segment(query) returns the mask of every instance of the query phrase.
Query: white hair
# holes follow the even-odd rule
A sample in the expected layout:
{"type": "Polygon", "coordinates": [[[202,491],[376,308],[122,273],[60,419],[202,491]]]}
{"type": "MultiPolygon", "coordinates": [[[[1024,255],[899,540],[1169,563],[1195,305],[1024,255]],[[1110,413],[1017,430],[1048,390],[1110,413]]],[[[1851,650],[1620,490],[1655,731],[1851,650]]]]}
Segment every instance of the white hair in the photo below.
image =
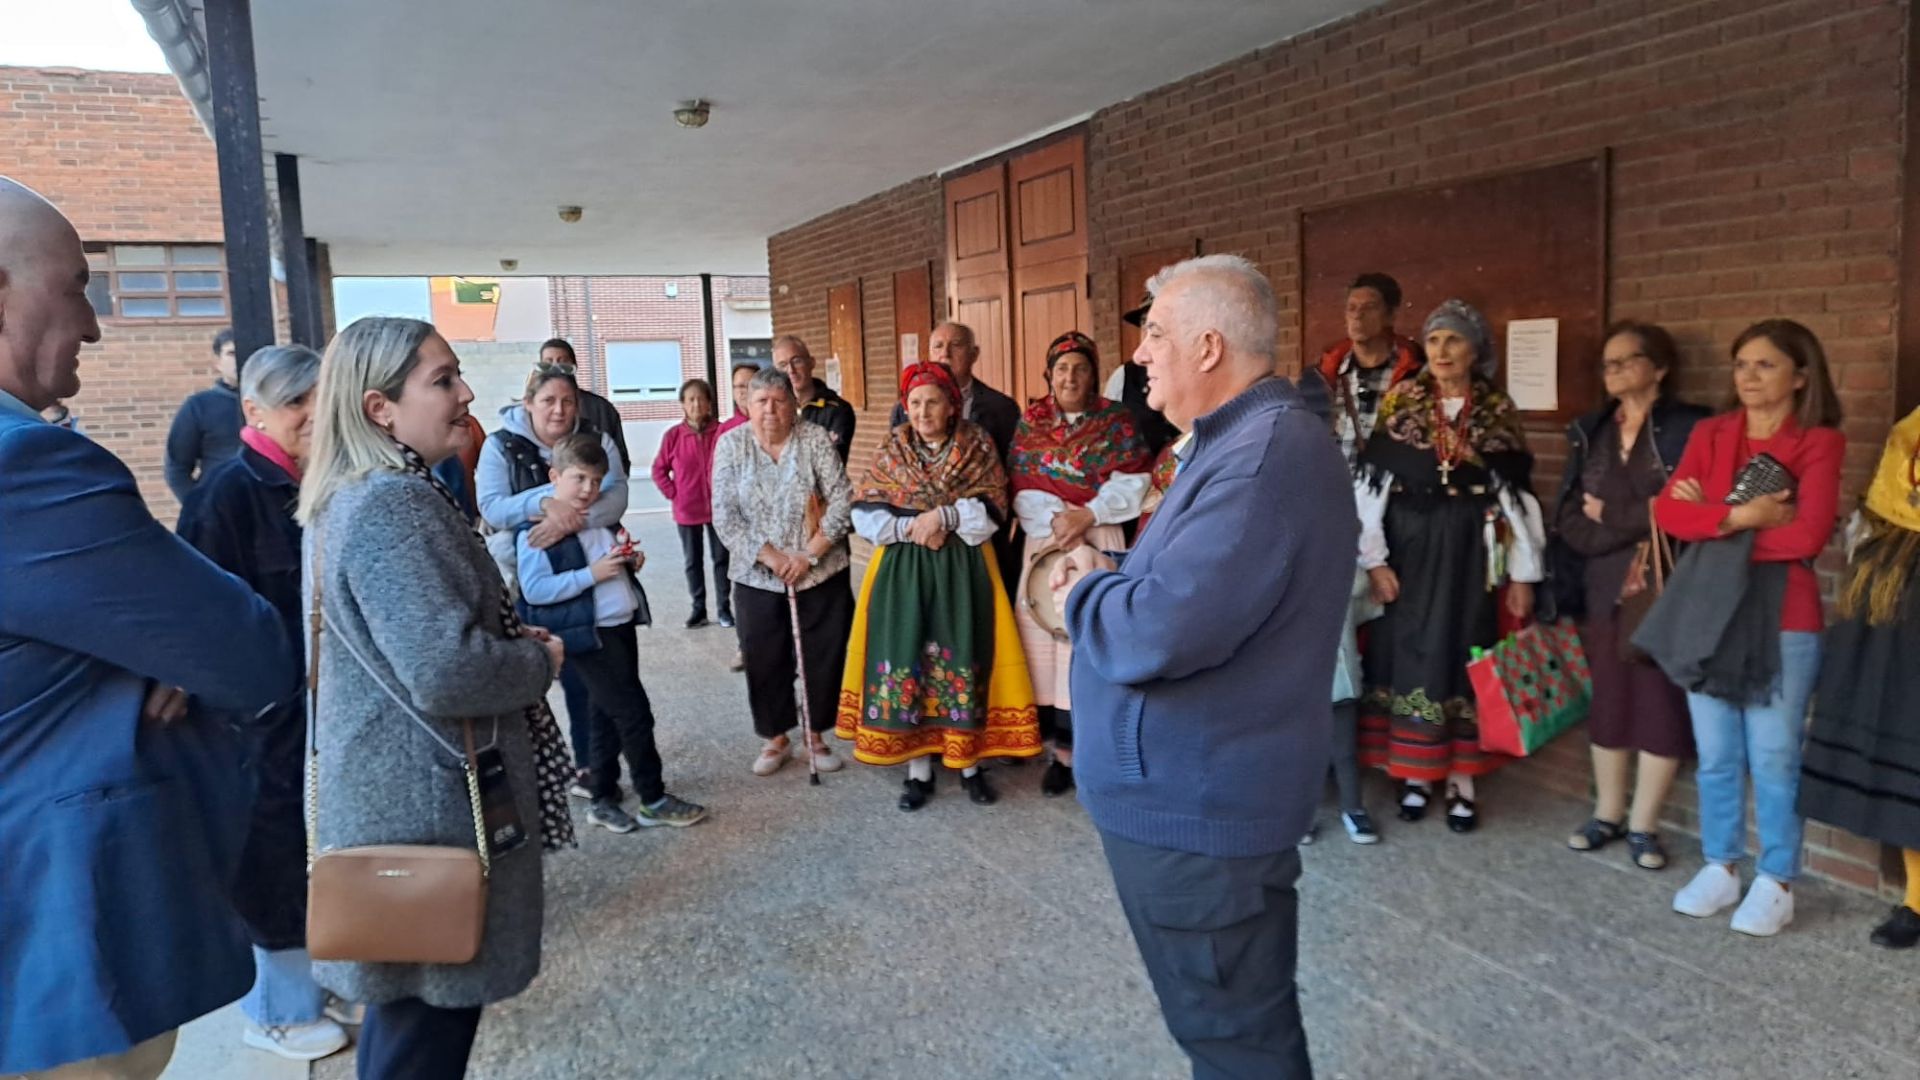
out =
{"type": "Polygon", "coordinates": [[[1277,298],[1270,282],[1254,263],[1239,254],[1209,254],[1190,258],[1162,269],[1149,280],[1148,292],[1156,298],[1173,283],[1190,278],[1188,296],[1197,305],[1189,309],[1186,329],[1194,335],[1210,329],[1220,333],[1229,352],[1241,353],[1271,364],[1277,345],[1279,316],[1277,298]]]}
{"type": "Polygon", "coordinates": [[[792,383],[787,375],[776,368],[768,367],[759,370],[750,381],[749,396],[754,392],[764,390],[784,394],[789,402],[797,402],[797,395],[792,383]]]}
{"type": "Polygon", "coordinates": [[[311,454],[304,465],[297,519],[309,528],[334,494],[362,476],[379,469],[403,470],[406,462],[394,440],[375,425],[364,409],[364,394],[375,389],[391,400],[399,400],[407,378],[419,362],[418,349],[436,329],[427,322],[405,318],[368,316],[355,321],[332,339],[320,367],[311,454]]]}
{"type": "Polygon", "coordinates": [[[311,391],[317,381],[322,362],[320,355],[306,345],[270,345],[256,351],[243,366],[240,391],[243,400],[250,400],[264,409],[279,409],[290,405],[311,391]]]}

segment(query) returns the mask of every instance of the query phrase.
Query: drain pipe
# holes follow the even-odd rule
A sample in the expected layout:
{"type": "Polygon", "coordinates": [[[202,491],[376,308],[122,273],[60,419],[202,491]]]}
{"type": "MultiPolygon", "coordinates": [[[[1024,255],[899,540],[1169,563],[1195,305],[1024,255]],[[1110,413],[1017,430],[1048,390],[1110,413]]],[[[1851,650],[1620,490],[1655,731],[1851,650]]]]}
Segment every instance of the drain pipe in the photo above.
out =
{"type": "Polygon", "coordinates": [[[160,47],[166,61],[206,132],[212,135],[210,71],[206,45],[187,7],[187,0],[132,0],[132,5],[144,19],[149,35],[160,47]]]}

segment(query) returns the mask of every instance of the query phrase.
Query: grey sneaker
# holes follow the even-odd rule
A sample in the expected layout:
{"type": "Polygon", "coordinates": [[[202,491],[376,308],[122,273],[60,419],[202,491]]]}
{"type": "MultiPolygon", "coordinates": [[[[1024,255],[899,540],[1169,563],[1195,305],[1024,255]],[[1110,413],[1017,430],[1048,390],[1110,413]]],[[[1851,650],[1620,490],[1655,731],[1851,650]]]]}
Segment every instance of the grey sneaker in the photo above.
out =
{"type": "Polygon", "coordinates": [[[634,817],[641,827],[669,826],[674,827],[690,826],[704,819],[708,812],[706,807],[667,794],[655,803],[642,806],[634,817]]]}
{"type": "Polygon", "coordinates": [[[605,828],[617,834],[631,833],[641,827],[634,817],[626,812],[616,803],[604,799],[595,803],[589,812],[589,819],[592,824],[605,828]]]}

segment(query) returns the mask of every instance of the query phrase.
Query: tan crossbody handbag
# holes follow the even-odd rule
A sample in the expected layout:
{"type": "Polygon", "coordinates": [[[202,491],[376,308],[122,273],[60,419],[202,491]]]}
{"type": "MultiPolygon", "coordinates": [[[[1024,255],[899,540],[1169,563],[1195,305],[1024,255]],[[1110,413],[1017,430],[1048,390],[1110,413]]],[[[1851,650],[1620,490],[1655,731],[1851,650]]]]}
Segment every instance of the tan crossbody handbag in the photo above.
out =
{"type": "MultiPolygon", "coordinates": [[[[309,878],[306,939],[308,952],[314,960],[358,962],[461,965],[475,959],[483,938],[490,867],[471,720],[463,722],[465,747],[463,769],[475,825],[476,848],[430,845],[374,845],[319,851],[317,847],[318,797],[317,717],[320,644],[323,622],[320,543],[316,537],[309,653],[306,785],[306,838],[309,878]]],[[[443,747],[459,754],[389,687],[350,643],[335,637],[397,705],[443,747]]]]}

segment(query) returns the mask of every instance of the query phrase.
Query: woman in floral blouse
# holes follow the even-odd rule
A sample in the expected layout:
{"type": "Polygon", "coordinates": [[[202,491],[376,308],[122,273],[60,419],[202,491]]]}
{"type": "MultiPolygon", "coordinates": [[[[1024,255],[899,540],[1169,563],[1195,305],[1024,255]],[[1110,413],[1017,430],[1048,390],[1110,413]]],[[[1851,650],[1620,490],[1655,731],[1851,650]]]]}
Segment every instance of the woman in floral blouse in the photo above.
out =
{"type": "MultiPolygon", "coordinates": [[[[1071,330],[1055,339],[1046,353],[1047,394],[1027,410],[1014,436],[1008,468],[1014,493],[1013,507],[1025,536],[1022,580],[1015,593],[1024,599],[1035,559],[1046,552],[1088,545],[1111,553],[1127,548],[1121,525],[1138,518],[1149,488],[1151,456],[1128,408],[1098,394],[1098,353],[1092,339],[1071,330]]],[[[1072,729],[1069,677],[1071,646],[1040,625],[1022,602],[1015,616],[1031,676],[1043,735],[1052,738],[1056,758],[1042,777],[1042,793],[1054,797],[1072,788],[1072,729]]]]}
{"type": "Polygon", "coordinates": [[[811,728],[806,741],[820,771],[835,771],[843,766],[819,734],[832,727],[853,611],[846,537],[850,528],[849,483],[837,450],[822,427],[796,423],[797,408],[791,381],[776,369],[765,369],[751,380],[748,423],[723,435],[716,444],[712,489],[714,526],[732,557],[729,576],[736,585],[734,604],[746,665],[749,700],[756,733],[766,742],[753,765],[754,774],[766,777],[781,768],[792,754],[788,733],[799,723],[793,687],[797,669],[789,590],[796,594],[811,728]]]}
{"type": "Polygon", "coordinates": [[[981,427],[959,417],[960,389],[946,365],[927,363],[910,366],[902,376],[901,397],[910,419],[892,431],[854,493],[853,528],[877,548],[862,583],[842,689],[837,734],[855,742],[855,759],[874,765],[909,765],[899,805],[903,811],[918,810],[933,791],[933,758],[961,772],[961,786],[975,803],[990,804],[997,799],[978,763],[986,757],[1021,758],[1039,755],[1041,747],[1030,680],[990,541],[1009,515],[1007,479],[993,442],[981,427]]]}

